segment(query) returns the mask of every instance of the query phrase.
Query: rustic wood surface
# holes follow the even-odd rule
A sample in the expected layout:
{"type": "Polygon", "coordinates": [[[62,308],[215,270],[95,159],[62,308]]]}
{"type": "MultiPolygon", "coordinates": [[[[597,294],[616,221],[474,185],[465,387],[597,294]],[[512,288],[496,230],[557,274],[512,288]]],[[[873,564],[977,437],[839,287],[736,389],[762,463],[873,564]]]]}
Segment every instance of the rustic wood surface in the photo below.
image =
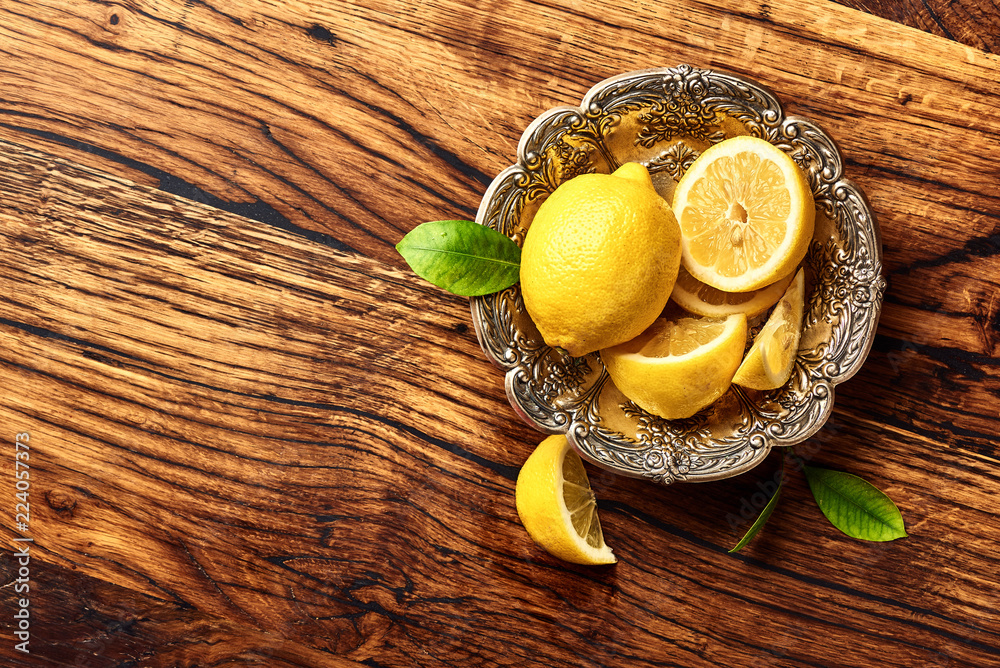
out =
{"type": "Polygon", "coordinates": [[[992,54],[1000,53],[1000,11],[995,3],[987,3],[980,0],[836,0],[841,4],[851,7],[965,44],[992,54]]]}
{"type": "Polygon", "coordinates": [[[1000,11],[972,0],[749,2],[500,2],[165,0],[47,3],[5,0],[0,7],[0,416],[5,456],[0,494],[9,501],[3,520],[0,664],[20,666],[831,666],[1000,666],[998,474],[1000,414],[1000,58],[996,57],[1000,11]],[[392,246],[425,219],[472,217],[490,179],[512,160],[522,128],[550,106],[576,103],[593,83],[624,70],[684,63],[745,73],[774,89],[790,111],[811,117],[834,136],[880,219],[889,287],[874,349],[860,374],[839,388],[833,419],[799,454],[867,478],[891,495],[903,513],[910,537],[881,545],[850,540],[823,520],[800,476],[794,476],[763,535],[737,556],[729,554],[778,465],[778,453],[747,475],[717,483],[663,487],[590,469],[605,532],[621,563],[596,569],[561,564],[531,544],[515,515],[512,492],[518,468],[541,436],[516,418],[472,331],[467,303],[413,277],[392,246]],[[27,533],[14,527],[14,442],[18,433],[30,433],[31,515],[27,533]],[[14,613],[30,597],[30,655],[16,651],[14,613]],[[30,536],[29,593],[16,594],[22,563],[16,536],[30,536]]]}

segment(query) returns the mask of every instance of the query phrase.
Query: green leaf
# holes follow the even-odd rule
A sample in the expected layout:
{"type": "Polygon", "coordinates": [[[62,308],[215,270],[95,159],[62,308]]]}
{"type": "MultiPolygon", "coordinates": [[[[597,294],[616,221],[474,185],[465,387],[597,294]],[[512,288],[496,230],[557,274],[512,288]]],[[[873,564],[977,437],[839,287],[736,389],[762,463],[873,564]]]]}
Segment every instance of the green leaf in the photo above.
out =
{"type": "Polygon", "coordinates": [[[418,275],[439,287],[459,296],[478,296],[500,291],[516,283],[519,277],[520,249],[514,241],[497,231],[472,221],[458,220],[445,220],[421,224],[411,231],[397,244],[396,249],[418,275]]]}
{"type": "Polygon", "coordinates": [[[731,554],[737,552],[748,544],[760,531],[769,519],[777,504],[782,491],[784,475],[781,475],[781,482],[763,509],[758,517],[738,543],[727,552],[731,554]]]}
{"type": "Polygon", "coordinates": [[[868,541],[888,541],[907,536],[901,514],[891,499],[871,484],[855,475],[818,467],[805,466],[804,471],[812,493],[821,510],[833,525],[849,536],[868,541]]]}

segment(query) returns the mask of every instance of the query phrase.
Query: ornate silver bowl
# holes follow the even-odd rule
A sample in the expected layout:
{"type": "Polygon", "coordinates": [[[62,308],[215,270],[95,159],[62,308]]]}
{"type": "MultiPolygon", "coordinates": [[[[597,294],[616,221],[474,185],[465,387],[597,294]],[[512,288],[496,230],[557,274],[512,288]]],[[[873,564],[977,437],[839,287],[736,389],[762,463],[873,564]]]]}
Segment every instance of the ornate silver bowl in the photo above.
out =
{"type": "Polygon", "coordinates": [[[816,232],[806,259],[808,298],[802,338],[792,378],[784,388],[769,392],[747,391],[733,385],[722,399],[687,420],[666,420],[647,413],[623,396],[611,382],[597,352],[577,359],[546,345],[524,309],[519,286],[472,300],[472,317],[481,346],[490,360],[506,374],[506,393],[516,413],[544,433],[565,433],[583,458],[615,472],[668,484],[678,481],[709,481],[737,475],[760,463],[773,446],[790,446],[819,431],[832,411],[835,385],[851,377],[861,366],[872,344],[886,283],[881,274],[881,243],[877,224],[863,192],[843,175],[843,159],[832,138],[806,118],[785,115],[776,96],[759,84],[737,75],[683,66],[626,73],[601,82],[590,90],[579,107],[558,107],[543,114],[527,127],[518,146],[517,163],[501,172],[486,191],[476,220],[521,243],[539,205],[561,182],[585,172],[611,172],[628,160],[646,164],[660,193],[670,202],[677,180],[705,147],[739,133],[760,136],[788,152],[807,174],[817,205],[816,232]]]}

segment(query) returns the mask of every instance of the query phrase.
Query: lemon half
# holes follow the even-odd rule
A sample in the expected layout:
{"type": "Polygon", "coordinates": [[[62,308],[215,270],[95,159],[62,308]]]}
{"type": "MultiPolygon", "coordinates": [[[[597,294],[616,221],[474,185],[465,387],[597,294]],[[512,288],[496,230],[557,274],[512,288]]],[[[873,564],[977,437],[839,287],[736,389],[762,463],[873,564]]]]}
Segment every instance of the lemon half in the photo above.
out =
{"type": "Polygon", "coordinates": [[[793,272],[805,255],[814,230],[815,203],[805,174],[788,154],[765,140],[749,136],[737,136],[711,146],[702,153],[680,179],[674,194],[673,210],[682,231],[682,262],[690,274],[702,282],[724,291],[743,292],[762,288],[793,272]]]}
{"type": "Polygon", "coordinates": [[[702,316],[719,318],[742,312],[749,318],[763,313],[778,301],[794,277],[789,275],[763,288],[747,292],[726,292],[703,283],[693,276],[681,265],[671,296],[672,300],[687,311],[702,316]]]}
{"type": "Polygon", "coordinates": [[[747,332],[747,317],[741,313],[722,319],[683,317],[675,320],[659,319],[639,337],[627,343],[601,351],[601,357],[615,386],[628,398],[648,412],[669,419],[687,418],[718,399],[727,391],[742,358],[747,332]]]}

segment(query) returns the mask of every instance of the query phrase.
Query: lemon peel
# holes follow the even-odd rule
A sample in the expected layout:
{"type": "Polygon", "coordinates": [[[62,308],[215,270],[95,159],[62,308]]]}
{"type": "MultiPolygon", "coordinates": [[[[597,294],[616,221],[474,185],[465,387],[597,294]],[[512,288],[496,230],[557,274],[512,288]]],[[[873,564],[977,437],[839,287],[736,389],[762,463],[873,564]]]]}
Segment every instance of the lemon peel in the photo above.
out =
{"type": "Polygon", "coordinates": [[[630,340],[647,328],[658,316],[666,304],[675,281],[680,263],[680,230],[668,204],[655,191],[647,169],[640,163],[627,163],[611,174],[582,174],[562,184],[542,203],[526,233],[521,254],[520,281],[525,307],[547,345],[563,348],[571,355],[580,356],[630,340]]]}

